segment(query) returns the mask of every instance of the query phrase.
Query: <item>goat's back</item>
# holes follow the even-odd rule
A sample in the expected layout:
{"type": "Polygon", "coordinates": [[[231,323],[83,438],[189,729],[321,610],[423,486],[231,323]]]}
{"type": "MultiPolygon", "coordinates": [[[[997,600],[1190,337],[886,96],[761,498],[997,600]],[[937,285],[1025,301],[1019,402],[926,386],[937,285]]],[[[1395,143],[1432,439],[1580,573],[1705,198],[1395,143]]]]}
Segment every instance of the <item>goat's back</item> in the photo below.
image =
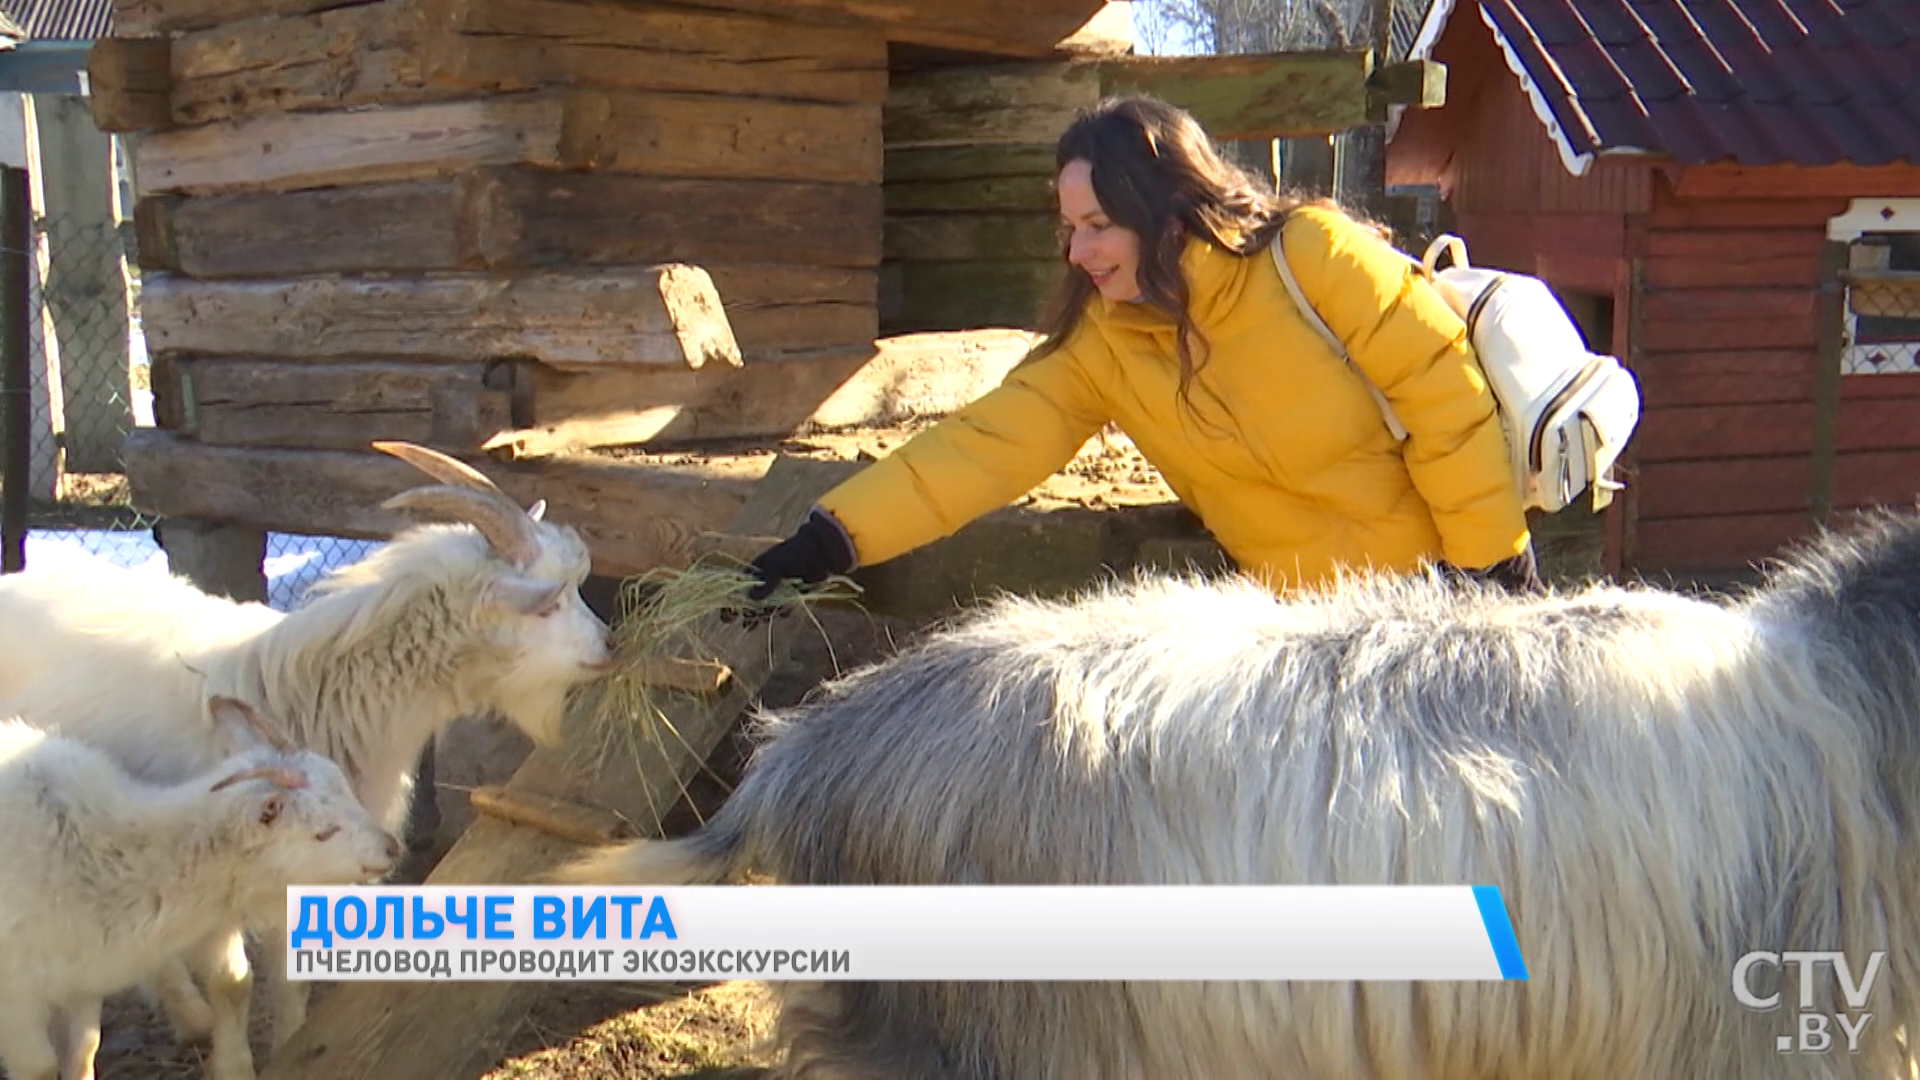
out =
{"type": "Polygon", "coordinates": [[[229,748],[216,739],[205,714],[210,659],[224,644],[253,637],[278,622],[283,615],[260,603],[240,603],[204,593],[178,577],[102,564],[92,568],[64,568],[0,576],[0,619],[5,647],[0,649],[0,715],[19,715],[35,725],[87,740],[138,774],[164,780],[179,779],[208,766],[229,748]]]}
{"type": "Polygon", "coordinates": [[[804,1063],[837,1063],[851,1075],[919,1075],[914,1047],[938,1047],[947,1075],[982,1080],[1038,1075],[1183,1076],[1783,1076],[1769,1018],[1735,1009],[1725,987],[1735,958],[1748,948],[1895,948],[1893,960],[1919,960],[1881,901],[1900,890],[1879,876],[1904,860],[1879,792],[1872,734],[1835,704],[1805,643],[1716,605],[1663,594],[1609,589],[1524,603],[1417,582],[1366,586],[1284,605],[1251,589],[1160,582],[1065,605],[1012,600],[894,660],[832,685],[814,704],[765,721],[767,739],[733,799],[689,850],[725,846],[736,863],[796,883],[1501,884],[1535,979],[1520,985],[1135,984],[1070,987],[922,984],[828,985],[789,1014],[804,1063]]]}

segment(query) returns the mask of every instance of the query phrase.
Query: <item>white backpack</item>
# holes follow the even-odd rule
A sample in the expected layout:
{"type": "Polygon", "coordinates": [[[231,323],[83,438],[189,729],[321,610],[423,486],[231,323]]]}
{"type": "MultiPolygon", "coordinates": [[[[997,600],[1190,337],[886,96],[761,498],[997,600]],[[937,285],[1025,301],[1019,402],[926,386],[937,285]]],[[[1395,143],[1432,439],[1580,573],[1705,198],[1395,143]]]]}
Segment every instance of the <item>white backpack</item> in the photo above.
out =
{"type": "MultiPolygon", "coordinates": [[[[1566,310],[1542,280],[1517,273],[1469,266],[1463,240],[1444,234],[1431,244],[1418,264],[1466,324],[1469,339],[1497,400],[1510,451],[1510,462],[1525,506],[1547,512],[1563,510],[1581,491],[1591,489],[1593,510],[1603,509],[1623,486],[1613,478],[1613,468],[1639,420],[1640,396],[1632,375],[1614,357],[1592,354],[1566,310]],[[1442,271],[1434,267],[1442,249],[1451,252],[1453,265],[1442,271]]],[[[1272,255],[1299,310],[1356,373],[1367,378],[1305,297],[1275,238],[1272,255]]],[[[1367,382],[1397,440],[1408,435],[1382,393],[1367,382]]]]}

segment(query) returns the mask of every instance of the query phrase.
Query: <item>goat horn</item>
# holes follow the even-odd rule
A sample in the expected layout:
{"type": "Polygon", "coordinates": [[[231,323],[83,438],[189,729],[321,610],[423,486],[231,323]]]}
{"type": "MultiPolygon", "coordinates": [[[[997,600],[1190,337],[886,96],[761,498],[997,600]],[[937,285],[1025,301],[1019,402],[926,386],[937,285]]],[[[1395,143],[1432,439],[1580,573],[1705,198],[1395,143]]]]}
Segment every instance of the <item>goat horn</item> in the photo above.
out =
{"type": "Polygon", "coordinates": [[[269,720],[248,702],[242,699],[228,696],[216,696],[210,706],[217,711],[222,708],[230,709],[237,713],[249,727],[274,749],[284,753],[296,752],[297,748],[284,731],[276,724],[269,720]]]}
{"type": "Polygon", "coordinates": [[[540,545],[531,519],[504,499],[467,488],[448,486],[433,486],[408,490],[390,498],[382,504],[383,508],[434,514],[473,525],[502,559],[517,567],[526,568],[536,560],[540,545]]]}
{"type": "Polygon", "coordinates": [[[218,791],[238,783],[253,779],[266,779],[282,789],[298,789],[306,787],[308,782],[307,777],[299,771],[279,766],[261,766],[236,773],[216,783],[211,790],[218,791]]]}
{"type": "Polygon", "coordinates": [[[491,479],[474,467],[439,451],[414,444],[397,441],[374,441],[371,445],[375,449],[405,461],[435,479],[452,486],[505,495],[491,479]]]}

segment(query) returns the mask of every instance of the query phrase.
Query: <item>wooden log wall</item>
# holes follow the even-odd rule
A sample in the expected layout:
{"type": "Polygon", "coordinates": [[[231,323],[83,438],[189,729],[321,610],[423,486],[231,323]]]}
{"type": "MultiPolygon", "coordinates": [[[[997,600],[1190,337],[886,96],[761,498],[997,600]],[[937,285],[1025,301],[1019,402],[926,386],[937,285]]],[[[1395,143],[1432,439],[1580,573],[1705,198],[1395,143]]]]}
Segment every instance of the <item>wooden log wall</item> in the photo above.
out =
{"type": "MultiPolygon", "coordinates": [[[[646,378],[660,369],[801,363],[817,405],[877,351],[882,202],[881,107],[887,89],[887,45],[881,28],[806,23],[764,14],[605,0],[120,0],[118,37],[100,42],[89,59],[96,123],[131,136],[139,193],[135,217],[160,434],[194,443],[169,460],[195,460],[196,446],[248,453],[363,452],[374,439],[409,439],[468,456],[533,457],[644,440],[699,413],[726,381],[646,378]],[[682,317],[706,300],[717,309],[706,323],[682,317]]],[[[300,507],[256,507],[276,525],[291,529],[313,517],[300,507]]],[[[190,495],[147,492],[156,512],[193,513],[190,495]]]]}
{"type": "MultiPolygon", "coordinates": [[[[1773,555],[1781,545],[1809,534],[1816,372],[1820,357],[1816,296],[1826,221],[1847,209],[1847,199],[1806,197],[1681,199],[1657,185],[1653,207],[1631,240],[1643,267],[1638,369],[1646,411],[1636,438],[1635,520],[1629,558],[1636,568],[1655,571],[1725,570],[1773,555]]],[[[1847,376],[1842,385],[1833,506],[1837,513],[1878,504],[1911,502],[1920,452],[1920,375],[1847,376]]]]}

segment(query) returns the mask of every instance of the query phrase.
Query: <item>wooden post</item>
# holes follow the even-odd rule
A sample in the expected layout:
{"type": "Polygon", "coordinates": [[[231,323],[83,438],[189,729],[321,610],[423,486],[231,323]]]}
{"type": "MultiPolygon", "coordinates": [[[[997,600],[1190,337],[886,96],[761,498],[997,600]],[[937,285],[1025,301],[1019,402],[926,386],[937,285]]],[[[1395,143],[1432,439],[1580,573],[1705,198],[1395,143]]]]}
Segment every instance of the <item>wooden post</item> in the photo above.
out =
{"type": "MultiPolygon", "coordinates": [[[[268,1062],[261,1080],[372,1080],[389,1077],[473,1077],[493,1067],[527,1007],[550,988],[539,981],[447,981],[432,983],[365,981],[340,986],[315,1008],[307,1024],[268,1062]]],[[[713,619],[697,631],[733,673],[727,688],[719,695],[663,694],[662,709],[680,737],[635,747],[643,759],[593,757],[593,735],[534,751],[504,788],[508,800],[533,805],[554,802],[610,813],[633,823],[639,835],[654,835],[688,779],[736,721],[785,654],[790,634],[807,632],[805,620],[785,618],[753,631],[713,619]]],[[[534,883],[581,853],[579,845],[547,830],[482,814],[435,868],[426,885],[534,883]]],[[[785,535],[799,524],[820,494],[861,467],[856,463],[782,458],[773,464],[728,531],[736,534],[785,535]]],[[[284,940],[266,947],[287,948],[284,940]]]]}
{"type": "Polygon", "coordinates": [[[244,602],[267,602],[268,592],[264,569],[266,530],[250,526],[187,518],[168,518],[156,527],[156,538],[167,556],[172,573],[185,577],[203,591],[244,602]]]}
{"type": "Polygon", "coordinates": [[[0,165],[0,402],[4,402],[4,413],[0,413],[0,428],[5,434],[4,456],[0,458],[0,550],[0,572],[14,573],[24,568],[24,550],[28,521],[32,445],[31,341],[27,319],[31,268],[29,252],[32,214],[29,175],[24,168],[0,165]]]}
{"type": "Polygon", "coordinates": [[[1845,309],[1847,287],[1845,274],[1849,245],[1844,241],[1829,240],[1823,245],[1817,299],[1819,361],[1816,373],[1811,457],[1809,507],[1815,526],[1829,525],[1832,508],[1843,373],[1845,309]]]}

